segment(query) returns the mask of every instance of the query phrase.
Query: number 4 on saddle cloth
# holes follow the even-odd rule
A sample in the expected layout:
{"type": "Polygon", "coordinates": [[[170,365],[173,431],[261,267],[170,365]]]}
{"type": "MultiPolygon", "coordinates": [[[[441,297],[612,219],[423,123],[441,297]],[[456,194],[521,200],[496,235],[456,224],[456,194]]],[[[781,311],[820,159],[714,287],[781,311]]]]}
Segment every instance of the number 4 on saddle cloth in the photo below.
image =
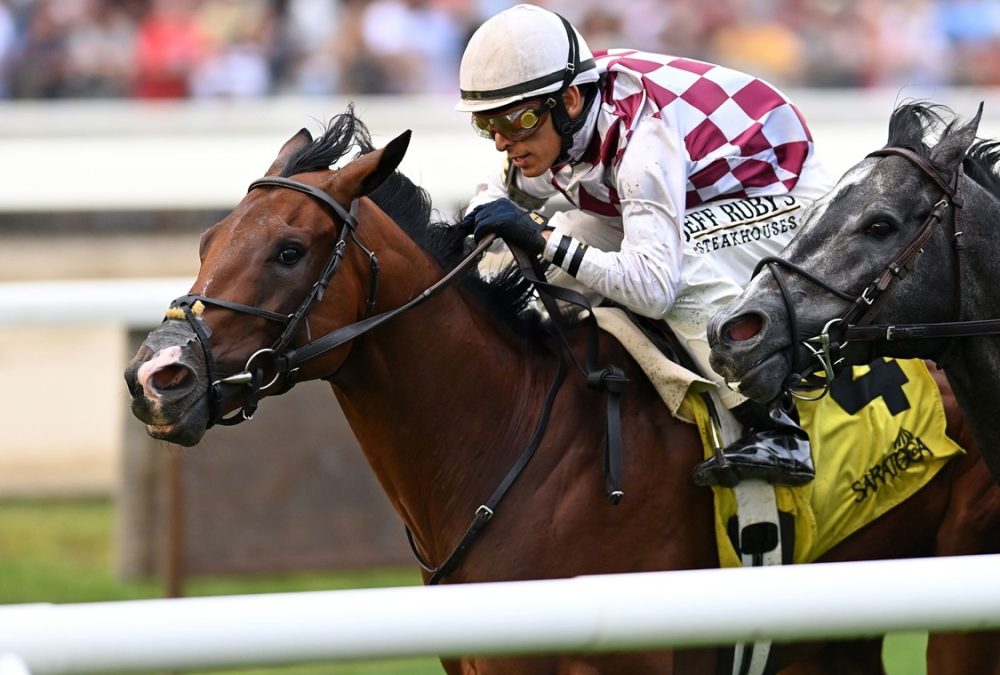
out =
{"type": "MultiPolygon", "coordinates": [[[[816,480],[798,487],[774,486],[778,511],[784,524],[794,523],[793,537],[782,534],[783,541],[795,543],[785,551],[786,562],[804,563],[814,561],[848,536],[909,498],[929,482],[946,463],[964,450],[945,434],[946,421],[938,387],[922,360],[879,359],[867,366],[857,366],[835,379],[829,395],[814,401],[798,401],[797,406],[802,426],[809,432],[816,471],[816,480]]],[[[602,329],[614,334],[641,366],[674,416],[698,424],[706,458],[714,454],[710,415],[701,393],[715,385],[668,359],[620,310],[599,308],[594,312],[602,329]]],[[[733,543],[731,529],[737,518],[737,506],[733,489],[714,485],[716,532],[722,567],[741,566],[741,557],[733,543]]]]}

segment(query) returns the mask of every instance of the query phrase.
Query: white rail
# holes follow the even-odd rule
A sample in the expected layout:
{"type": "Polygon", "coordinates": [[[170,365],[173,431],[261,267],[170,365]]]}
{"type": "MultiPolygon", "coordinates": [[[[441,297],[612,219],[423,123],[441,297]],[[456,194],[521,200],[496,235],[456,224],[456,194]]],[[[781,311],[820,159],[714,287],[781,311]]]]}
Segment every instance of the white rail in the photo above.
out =
{"type": "Polygon", "coordinates": [[[153,327],[161,321],[170,300],[187,292],[193,280],[189,278],[136,278],[120,279],[13,282],[0,283],[0,326],[44,326],[106,324],[120,324],[127,327],[153,327]]]}
{"type": "Polygon", "coordinates": [[[561,580],[121,602],[68,605],[28,605],[0,608],[0,653],[24,664],[33,675],[250,666],[316,661],[444,655],[552,653],[562,651],[600,651],[730,644],[764,638],[785,641],[865,636],[905,630],[967,631],[1000,627],[1000,555],[583,577],[561,580]]]}
{"type": "MultiPolygon", "coordinates": [[[[17,187],[0,191],[0,213],[114,210],[230,209],[240,200],[249,182],[263,174],[283,142],[302,126],[317,134],[326,120],[346,109],[347,97],[285,97],[265,100],[160,102],[120,101],[2,102],[0,110],[0,185],[17,187]],[[59,157],[60,176],[73,177],[59,182],[25,178],[49,175],[53,157],[59,157]]],[[[477,184],[500,168],[500,156],[490,143],[481,141],[470,131],[467,116],[453,111],[454,96],[354,97],[357,115],[371,128],[378,145],[409,128],[414,133],[401,170],[430,193],[434,204],[447,215],[474,194],[477,184]]],[[[908,98],[923,98],[952,106],[964,119],[974,114],[979,101],[987,102],[979,135],[986,137],[1000,136],[999,90],[950,88],[926,91],[909,86],[903,90],[794,90],[788,92],[809,121],[818,149],[832,174],[837,176],[885,141],[889,116],[896,102],[908,98]]]]}

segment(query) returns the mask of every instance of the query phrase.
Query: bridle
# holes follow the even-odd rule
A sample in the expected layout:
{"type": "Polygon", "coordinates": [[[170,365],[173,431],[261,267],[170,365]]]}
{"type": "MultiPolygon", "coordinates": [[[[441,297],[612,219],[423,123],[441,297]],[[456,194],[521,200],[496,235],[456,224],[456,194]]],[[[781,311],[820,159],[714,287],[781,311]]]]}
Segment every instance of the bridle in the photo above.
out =
{"type": "Polygon", "coordinates": [[[254,180],[247,189],[278,188],[290,189],[309,196],[328,209],[341,226],[337,240],[319,276],[295,311],[287,315],[256,307],[200,294],[189,294],[175,299],[170,307],[180,309],[202,345],[209,384],[208,401],[210,410],[208,428],[216,424],[230,426],[252,419],[264,392],[281,382],[281,389],[276,394],[284,393],[295,385],[302,365],[365,334],[386,321],[434,296],[473,263],[492,242],[485,240],[442,279],[400,307],[375,315],[371,314],[375,306],[378,287],[379,264],[375,253],[364,246],[357,234],[358,224],[356,216],[360,200],[354,199],[347,210],[324,191],[312,185],[283,177],[271,176],[254,180]],[[255,316],[283,325],[283,331],[271,347],[261,349],[251,354],[241,372],[219,378],[209,344],[211,330],[197,315],[194,307],[197,302],[212,305],[255,316]],[[315,304],[321,300],[343,260],[348,241],[353,242],[369,260],[370,278],[364,318],[316,339],[310,339],[308,317],[315,304]],[[222,416],[221,405],[227,388],[244,387],[244,403],[241,410],[228,417],[222,416]],[[291,343],[304,328],[308,342],[294,348],[291,343]]]}
{"type": "MultiPolygon", "coordinates": [[[[244,304],[200,294],[187,294],[174,300],[169,307],[182,310],[188,323],[202,344],[209,384],[208,399],[210,409],[208,427],[217,424],[231,426],[251,419],[264,392],[282,382],[281,394],[295,385],[300,364],[316,355],[309,351],[304,358],[301,351],[315,345],[315,340],[298,349],[291,349],[292,342],[302,329],[309,335],[308,316],[315,304],[322,299],[343,259],[348,240],[353,241],[370,260],[371,273],[366,313],[373,311],[378,285],[378,258],[362,244],[356,234],[358,200],[353,201],[347,210],[324,191],[314,186],[284,177],[270,176],[252,181],[247,192],[261,188],[286,188],[306,194],[331,211],[341,224],[338,238],[319,276],[295,311],[287,315],[244,304]],[[242,371],[225,377],[219,377],[209,344],[211,332],[205,322],[198,319],[193,308],[197,302],[221,307],[283,325],[282,333],[270,347],[258,350],[249,357],[242,371]],[[244,403],[240,411],[229,417],[224,417],[220,409],[225,389],[236,386],[246,388],[244,403]]],[[[338,345],[333,345],[321,351],[326,351],[338,345]]]]}
{"type": "Polygon", "coordinates": [[[814,400],[826,394],[842,360],[839,353],[851,341],[896,341],[918,339],[935,339],[1000,333],[1000,320],[963,321],[961,270],[962,231],[958,229],[959,210],[963,203],[959,190],[963,173],[961,160],[950,183],[922,156],[905,147],[887,147],[871,153],[866,157],[902,157],[913,165],[943,193],[910,241],[885,265],[871,282],[856,296],[841,290],[799,266],[776,256],[765,257],[757,263],[754,276],[766,267],[776,281],[787,311],[792,349],[791,373],[784,386],[792,396],[805,400],[814,400]],[[894,325],[872,325],[873,321],[889,299],[894,283],[911,272],[927,243],[943,222],[950,222],[950,237],[953,244],[955,308],[953,322],[894,325]],[[818,335],[804,340],[800,339],[795,307],[779,267],[787,269],[850,304],[842,315],[829,321],[818,335]],[[808,349],[812,359],[806,363],[801,363],[795,346],[802,344],[808,349]],[[821,370],[823,376],[819,381],[814,375],[821,370]],[[804,394],[796,390],[807,390],[814,393],[804,394]]]}
{"type": "MultiPolygon", "coordinates": [[[[324,191],[311,185],[283,177],[264,177],[251,182],[247,192],[260,188],[283,188],[298,191],[320,202],[341,222],[338,239],[319,277],[294,313],[286,315],[252,306],[199,294],[182,295],[171,303],[171,308],[180,310],[202,344],[209,383],[209,427],[215,424],[232,425],[251,419],[264,392],[281,381],[283,393],[293,387],[302,364],[359,337],[392,318],[433,297],[479,259],[493,243],[494,235],[485,236],[468,255],[438,281],[401,306],[373,316],[379,268],[375,254],[364,246],[357,235],[357,198],[347,210],[324,191]],[[308,315],[316,303],[320,301],[343,260],[348,241],[353,241],[370,260],[371,274],[365,318],[297,347],[290,346],[303,326],[308,337],[308,315]],[[252,315],[284,325],[282,333],[272,346],[252,353],[241,372],[218,379],[209,343],[211,332],[195,307],[198,302],[252,315]],[[220,413],[224,387],[245,386],[245,401],[241,410],[228,418],[220,413]],[[267,366],[274,374],[265,383],[267,366]]],[[[421,555],[410,530],[406,528],[407,538],[417,561],[428,574],[428,584],[436,584],[458,566],[470,547],[493,517],[497,506],[526,466],[542,442],[558,392],[566,374],[565,362],[560,351],[555,375],[550,385],[530,440],[489,498],[477,508],[464,534],[443,562],[434,567],[421,555]]],[[[591,388],[607,391],[607,421],[605,459],[606,488],[609,501],[616,505],[623,496],[620,486],[622,470],[620,399],[628,380],[619,368],[596,366],[597,326],[590,311],[590,336],[585,367],[581,367],[591,388]]],[[[545,274],[528,272],[525,276],[539,288],[546,304],[556,317],[554,298],[590,308],[583,296],[567,289],[558,290],[543,281],[545,274]]]]}

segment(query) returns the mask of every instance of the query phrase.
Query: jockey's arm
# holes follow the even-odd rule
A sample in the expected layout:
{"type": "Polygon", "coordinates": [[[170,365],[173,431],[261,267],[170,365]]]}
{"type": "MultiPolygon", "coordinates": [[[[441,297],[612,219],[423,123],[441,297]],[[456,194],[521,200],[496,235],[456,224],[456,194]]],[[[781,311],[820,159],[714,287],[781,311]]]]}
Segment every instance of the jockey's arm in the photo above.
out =
{"type": "Polygon", "coordinates": [[[603,250],[585,244],[559,225],[569,218],[569,214],[554,214],[548,224],[555,229],[549,234],[543,256],[571,274],[581,283],[603,296],[645,316],[660,318],[671,309],[678,293],[683,255],[682,225],[687,166],[683,147],[677,133],[658,120],[648,119],[635,129],[615,173],[615,188],[620,199],[622,239],[620,250],[603,250]]]}
{"type": "Polygon", "coordinates": [[[466,215],[479,206],[500,199],[508,199],[525,209],[544,212],[544,204],[559,193],[551,184],[551,174],[547,172],[540,177],[532,179],[525,178],[511,165],[505,160],[501,171],[491,174],[486,182],[480,185],[465,210],[466,215]]]}

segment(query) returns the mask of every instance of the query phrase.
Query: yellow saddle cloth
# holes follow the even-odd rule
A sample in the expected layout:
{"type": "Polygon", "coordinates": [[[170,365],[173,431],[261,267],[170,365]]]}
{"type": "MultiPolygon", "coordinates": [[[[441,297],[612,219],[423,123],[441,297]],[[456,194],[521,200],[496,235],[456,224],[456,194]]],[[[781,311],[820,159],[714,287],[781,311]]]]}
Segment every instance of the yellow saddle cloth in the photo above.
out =
{"type": "MultiPolygon", "coordinates": [[[[945,434],[945,418],[938,388],[923,361],[881,359],[868,366],[854,367],[852,377],[839,376],[828,395],[816,401],[798,401],[798,408],[802,424],[809,434],[817,476],[813,482],[797,488],[776,487],[777,509],[795,516],[794,563],[811,562],[863,526],[892,509],[926,485],[951,457],[964,451],[945,434]]],[[[726,524],[736,513],[736,502],[731,489],[715,486],[716,531],[722,567],[741,565],[726,531],[726,524]]],[[[707,458],[713,451],[709,442],[708,415],[701,397],[691,393],[685,398],[682,415],[698,422],[707,458]]]]}
{"type": "MultiPolygon", "coordinates": [[[[801,421],[809,434],[817,476],[813,482],[797,488],[777,487],[775,493],[778,509],[795,517],[794,563],[811,562],[857,530],[910,497],[934,477],[950,458],[964,451],[944,433],[946,424],[939,390],[923,361],[880,359],[870,365],[854,367],[851,378],[844,375],[835,380],[828,395],[816,401],[797,403],[801,421]]],[[[598,307],[594,313],[601,328],[616,337],[642,368],[674,416],[698,424],[707,458],[714,451],[710,443],[708,414],[700,394],[714,384],[668,360],[619,309],[598,307]]],[[[736,513],[736,500],[731,489],[713,486],[716,506],[716,531],[722,566],[740,566],[740,560],[728,537],[726,525],[736,513]]]]}

